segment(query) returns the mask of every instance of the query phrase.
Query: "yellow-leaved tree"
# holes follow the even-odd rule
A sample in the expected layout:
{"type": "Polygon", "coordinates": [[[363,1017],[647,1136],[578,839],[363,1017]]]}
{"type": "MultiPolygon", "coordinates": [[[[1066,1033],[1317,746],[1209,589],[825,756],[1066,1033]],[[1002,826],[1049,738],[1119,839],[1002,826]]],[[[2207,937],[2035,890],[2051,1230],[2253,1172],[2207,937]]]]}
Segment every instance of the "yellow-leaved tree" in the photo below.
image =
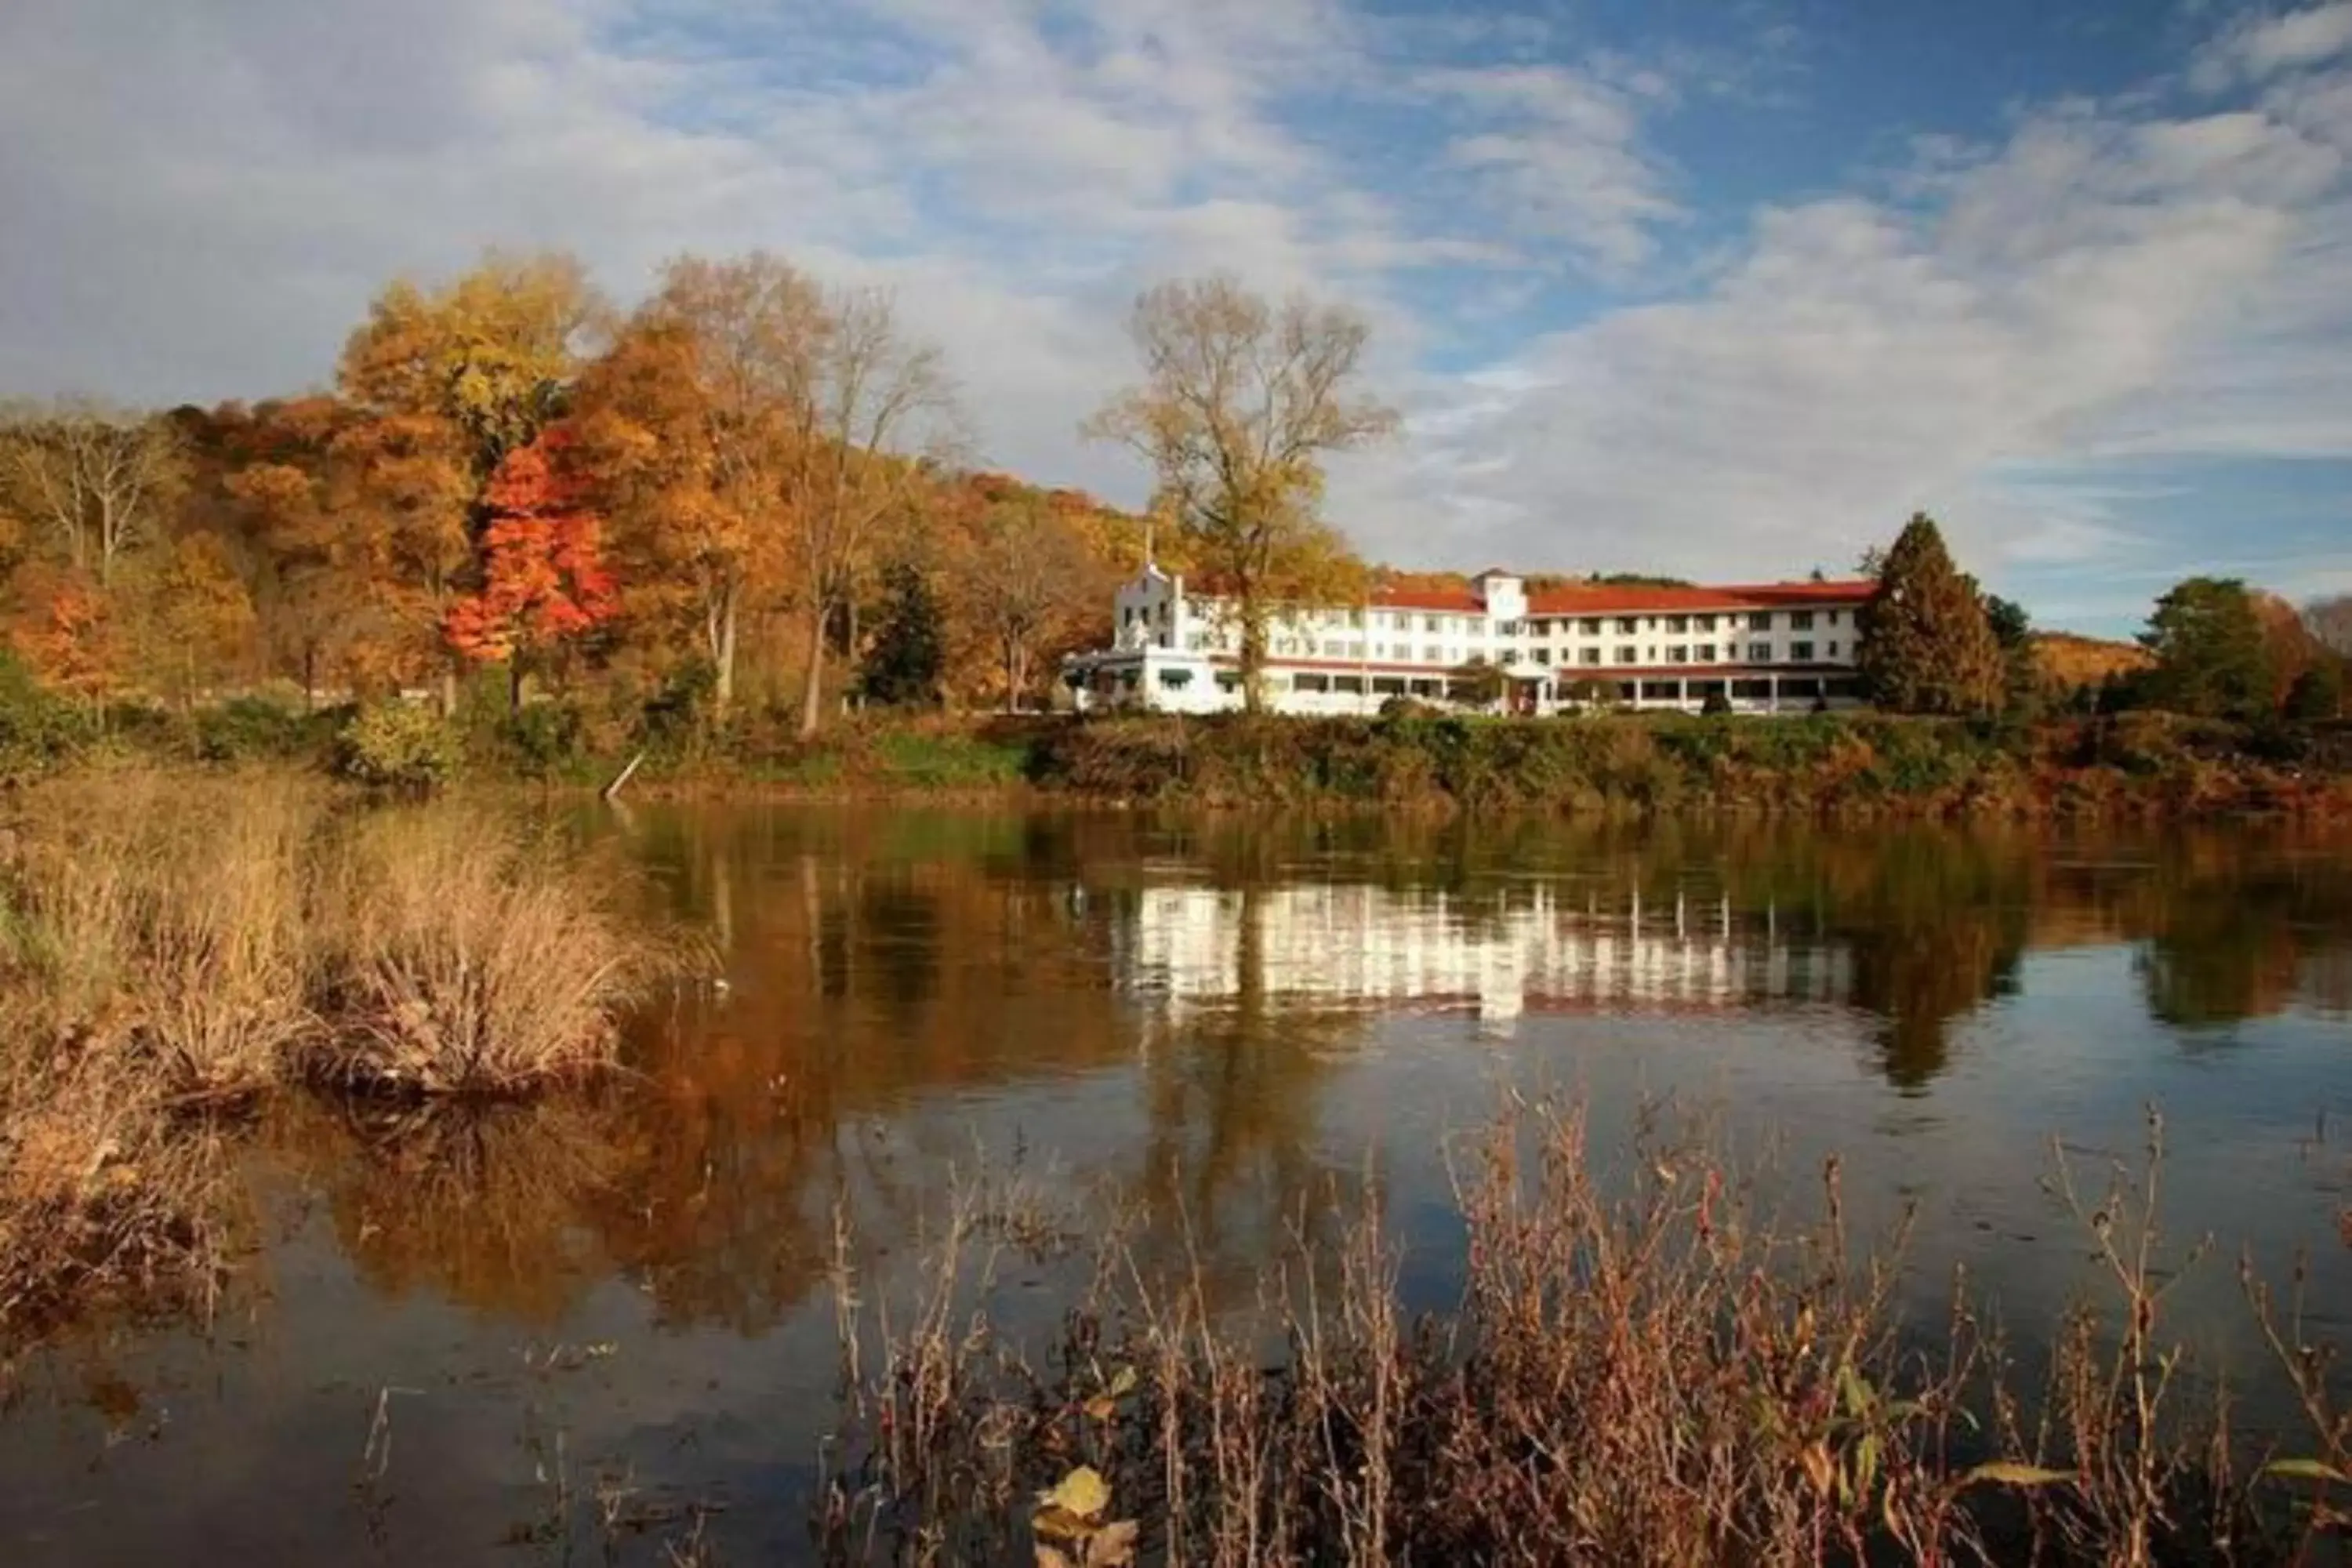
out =
{"type": "Polygon", "coordinates": [[[1113,398],[1085,427],[1088,436],[1124,442],[1149,461],[1157,479],[1153,509],[1173,526],[1238,623],[1244,707],[1260,711],[1269,626],[1286,605],[1343,595],[1354,588],[1360,571],[1340,537],[1318,516],[1328,458],[1387,437],[1398,424],[1394,410],[1356,390],[1370,327],[1356,312],[1296,297],[1276,306],[1223,274],[1160,285],[1139,297],[1129,328],[1144,366],[1144,381],[1113,398]]]}
{"type": "MultiPolygon", "coordinates": [[[[337,384],[353,416],[335,442],[347,490],[336,499],[339,512],[366,532],[372,578],[388,616],[404,628],[408,665],[419,672],[443,655],[439,633],[454,599],[474,574],[485,487],[508,454],[527,445],[558,416],[589,336],[604,319],[604,307],[576,260],[560,254],[515,257],[494,253],[454,281],[431,290],[404,280],[385,289],[344,347],[337,384]]],[[[455,704],[454,665],[443,662],[445,706],[455,704]]]]}

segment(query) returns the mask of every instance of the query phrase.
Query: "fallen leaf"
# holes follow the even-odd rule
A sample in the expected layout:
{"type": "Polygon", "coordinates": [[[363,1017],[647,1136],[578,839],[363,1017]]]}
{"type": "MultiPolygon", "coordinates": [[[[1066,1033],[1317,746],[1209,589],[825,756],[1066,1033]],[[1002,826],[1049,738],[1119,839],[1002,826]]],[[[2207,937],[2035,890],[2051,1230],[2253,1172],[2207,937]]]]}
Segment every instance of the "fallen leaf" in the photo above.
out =
{"type": "Polygon", "coordinates": [[[1082,1542],[1096,1531],[1095,1522],[1058,1507],[1048,1505],[1032,1517],[1033,1531],[1038,1535],[1073,1542],[1082,1542]]]}
{"type": "Polygon", "coordinates": [[[1107,1524],[1087,1543],[1084,1553],[1084,1568],[1129,1568],[1134,1562],[1139,1537],[1139,1523],[1132,1519],[1107,1524]]]}
{"type": "Polygon", "coordinates": [[[1962,1476],[1960,1484],[1964,1487],[1982,1482],[2025,1487],[2035,1487],[2069,1482],[2075,1479],[2072,1472],[2050,1469],[2021,1463],[1997,1461],[1979,1465],[1962,1476]]]}
{"type": "Polygon", "coordinates": [[[1083,1519],[1091,1520],[1100,1515],[1108,1505],[1110,1497],[1108,1486],[1092,1467],[1081,1465],[1069,1471],[1055,1488],[1040,1495],[1037,1501],[1050,1508],[1057,1508],[1083,1519]]]}
{"type": "Polygon", "coordinates": [[[2341,1485],[2352,1485],[2352,1478],[2323,1461],[2311,1458],[2285,1458],[2272,1461],[2264,1467],[2264,1473],[2276,1478],[2322,1481],[2341,1485]]]}

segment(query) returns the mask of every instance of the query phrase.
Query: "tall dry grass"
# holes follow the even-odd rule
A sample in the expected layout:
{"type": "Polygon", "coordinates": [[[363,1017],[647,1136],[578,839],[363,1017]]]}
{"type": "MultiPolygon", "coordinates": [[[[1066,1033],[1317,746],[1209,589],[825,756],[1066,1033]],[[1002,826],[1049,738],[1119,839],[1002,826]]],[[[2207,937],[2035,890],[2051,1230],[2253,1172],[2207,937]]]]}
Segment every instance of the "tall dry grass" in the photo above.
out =
{"type": "Polygon", "coordinates": [[[650,934],[624,918],[613,888],[615,871],[575,866],[502,821],[442,805],[402,809],[359,819],[332,844],[317,885],[325,1005],[338,1027],[314,1043],[306,1068],[315,1076],[373,1090],[420,1093],[508,1093],[609,1066],[614,1056],[618,1018],[665,957],[650,934]]]}
{"type": "Polygon", "coordinates": [[[289,1049],[318,1025],[310,1005],[306,853],[323,811],[323,793],[295,781],[260,777],[186,798],[162,776],[131,774],[96,778],[32,792],[12,826],[16,851],[6,871],[11,918],[8,964],[20,1018],[40,1037],[76,1027],[133,1043],[171,1095],[222,1099],[257,1090],[278,1079],[289,1049]]]}
{"type": "Polygon", "coordinates": [[[97,1282],[152,1280],[175,1261],[202,1275],[226,1164],[215,1112],[298,1080],[401,1096],[516,1092],[613,1063],[618,1014],[672,950],[623,911],[613,880],[499,809],[470,802],[362,810],[322,786],[266,774],[215,780],[123,773],[55,783],[15,797],[0,834],[0,1321],[97,1282]]]}
{"type": "MultiPolygon", "coordinates": [[[[1851,1247],[1833,1163],[1811,1217],[1790,1225],[1758,1208],[1753,1188],[1701,1138],[1645,1143],[1621,1163],[1595,1159],[1573,1109],[1515,1106],[1483,1140],[1459,1190],[1468,1260],[1452,1309],[1412,1321],[1398,1297],[1398,1252],[1374,1218],[1357,1223],[1335,1253],[1273,1259],[1257,1300],[1212,1301],[1202,1278],[1149,1279],[1117,1234],[1105,1238],[1089,1296],[1045,1346],[997,1328],[989,1305],[997,1247],[962,1207],[922,1271],[912,1302],[869,1299],[845,1241],[835,1275],[844,1336],[844,1419],[816,1530],[830,1561],[1209,1563],[2108,1563],[2306,1562],[2342,1517],[2294,1503],[2280,1476],[2327,1489],[2345,1428],[2327,1427],[2308,1464],[2263,1470],[2235,1450],[2222,1410],[2187,1399],[2161,1305],[2180,1260],[2156,1246],[2154,1160],[2084,1214],[2085,1234],[2115,1288],[2055,1333],[2047,1387],[2015,1392],[2007,1361],[1958,1285],[1942,1321],[1903,1323],[1895,1306],[1900,1238],[1851,1247]]],[[[2297,1363],[2315,1423],[2340,1421],[2342,1393],[2307,1350],[2297,1363]]]]}

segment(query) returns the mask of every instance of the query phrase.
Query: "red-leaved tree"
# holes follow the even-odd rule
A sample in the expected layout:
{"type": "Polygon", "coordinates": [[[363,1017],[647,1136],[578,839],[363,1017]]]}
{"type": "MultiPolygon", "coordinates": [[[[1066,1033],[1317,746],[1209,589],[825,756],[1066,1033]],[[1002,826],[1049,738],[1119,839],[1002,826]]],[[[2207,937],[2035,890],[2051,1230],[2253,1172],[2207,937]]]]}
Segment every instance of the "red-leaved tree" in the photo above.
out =
{"type": "Polygon", "coordinates": [[[601,519],[585,504],[583,487],[566,464],[570,433],[556,426],[507,457],[493,474],[484,495],[491,518],[481,537],[481,586],[451,605],[443,629],[453,650],[480,664],[507,663],[514,672],[513,694],[519,702],[524,671],[611,619],[619,607],[615,582],[603,557],[601,519]]]}

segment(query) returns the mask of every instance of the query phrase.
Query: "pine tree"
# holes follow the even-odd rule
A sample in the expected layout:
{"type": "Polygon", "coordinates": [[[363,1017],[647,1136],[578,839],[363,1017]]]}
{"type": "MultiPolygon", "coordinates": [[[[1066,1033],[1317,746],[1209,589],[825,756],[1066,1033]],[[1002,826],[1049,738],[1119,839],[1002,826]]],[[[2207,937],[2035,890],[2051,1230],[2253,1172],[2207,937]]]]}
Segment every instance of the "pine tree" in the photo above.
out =
{"type": "Polygon", "coordinates": [[[2140,640],[2158,660],[2150,675],[2149,698],[2158,707],[2190,715],[2250,719],[2274,709],[2273,668],[2265,628],[2252,596],[2240,580],[2198,576],[2182,581],[2159,599],[2140,640]]]}
{"type": "Polygon", "coordinates": [[[2005,662],[1975,582],[1954,565],[1936,523],[1925,514],[1915,514],[1883,560],[1878,594],[1861,610],[1858,666],[1867,697],[1880,708],[1895,712],[1962,715],[1990,713],[2001,706],[2005,683],[2005,662]]]}
{"type": "Polygon", "coordinates": [[[939,702],[944,662],[940,609],[926,574],[914,563],[901,563],[889,567],[885,575],[887,603],[861,672],[861,687],[867,700],[892,706],[934,706],[939,702]]]}

